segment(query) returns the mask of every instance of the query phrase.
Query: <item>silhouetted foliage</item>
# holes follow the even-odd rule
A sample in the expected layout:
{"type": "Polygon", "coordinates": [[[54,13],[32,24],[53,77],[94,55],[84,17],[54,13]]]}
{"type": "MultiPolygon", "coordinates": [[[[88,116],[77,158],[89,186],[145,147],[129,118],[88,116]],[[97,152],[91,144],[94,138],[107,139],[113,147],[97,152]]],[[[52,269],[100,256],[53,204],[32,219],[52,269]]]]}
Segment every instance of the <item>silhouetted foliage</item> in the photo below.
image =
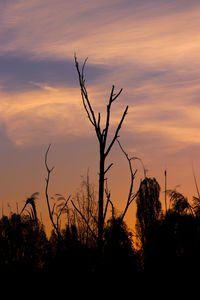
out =
{"type": "Polygon", "coordinates": [[[145,271],[157,274],[171,274],[172,276],[179,275],[188,274],[192,271],[198,270],[200,261],[199,259],[200,243],[200,231],[199,222],[190,214],[180,214],[172,210],[169,210],[164,217],[157,221],[151,229],[147,242],[145,252],[145,271]]]}
{"type": "MultiPolygon", "coordinates": [[[[30,214],[24,209],[22,214],[13,213],[0,219],[0,275],[23,274],[32,274],[45,276],[53,279],[56,273],[56,280],[75,278],[80,281],[84,278],[96,278],[101,274],[106,279],[113,278],[117,279],[130,277],[135,281],[153,278],[170,274],[174,276],[180,276],[184,274],[196,274],[200,266],[200,221],[198,211],[195,205],[191,205],[186,197],[176,191],[172,191],[168,194],[171,198],[171,208],[163,213],[159,197],[161,188],[155,178],[146,178],[142,180],[137,195],[137,218],[136,227],[140,242],[142,248],[135,248],[133,231],[129,229],[121,215],[112,214],[111,218],[105,222],[104,233],[104,247],[100,261],[97,244],[89,229],[88,224],[92,229],[97,228],[96,215],[95,193],[87,177],[82,183],[81,189],[73,200],[84,217],[85,221],[69,201],[65,208],[65,226],[59,228],[60,236],[53,227],[51,235],[47,238],[43,225],[40,220],[35,218],[36,214],[30,214]]],[[[25,205],[33,206],[27,200],[25,205]]],[[[56,197],[62,197],[59,193],[56,197]]]]}
{"type": "Polygon", "coordinates": [[[104,250],[105,258],[107,265],[107,271],[111,274],[127,274],[125,273],[131,274],[136,273],[137,269],[137,256],[135,251],[133,247],[132,240],[133,237],[131,231],[127,227],[127,226],[121,217],[112,217],[107,223],[105,228],[104,237],[104,250]]]}
{"type": "Polygon", "coordinates": [[[161,211],[161,203],[159,199],[160,189],[160,187],[158,183],[155,178],[148,178],[146,177],[141,183],[139,189],[136,200],[137,206],[137,210],[136,214],[137,218],[137,232],[141,242],[143,249],[145,249],[146,245],[146,241],[149,234],[149,232],[154,225],[157,220],[159,219],[161,211]]]}
{"type": "Polygon", "coordinates": [[[175,190],[169,190],[167,191],[170,197],[170,201],[172,204],[172,209],[180,214],[184,214],[188,212],[191,208],[190,204],[189,204],[188,200],[184,195],[179,192],[178,192],[175,190]]]}
{"type": "Polygon", "coordinates": [[[47,249],[47,238],[43,227],[40,223],[36,223],[31,219],[27,216],[23,217],[17,214],[13,214],[9,217],[5,216],[0,220],[0,272],[14,272],[35,271],[41,269],[43,266],[47,249]]]}

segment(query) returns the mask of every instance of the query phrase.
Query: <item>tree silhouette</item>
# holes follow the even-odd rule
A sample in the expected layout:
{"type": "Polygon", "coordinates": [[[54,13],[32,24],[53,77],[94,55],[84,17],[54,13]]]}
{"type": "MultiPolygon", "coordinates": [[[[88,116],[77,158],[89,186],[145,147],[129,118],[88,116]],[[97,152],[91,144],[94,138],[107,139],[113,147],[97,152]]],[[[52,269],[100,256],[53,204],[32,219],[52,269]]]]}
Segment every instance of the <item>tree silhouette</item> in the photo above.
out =
{"type": "Polygon", "coordinates": [[[113,217],[106,222],[104,233],[105,245],[104,249],[104,253],[107,266],[106,265],[109,276],[115,276],[122,273],[124,277],[130,274],[130,271],[133,275],[136,270],[137,261],[135,252],[132,244],[132,240],[133,236],[131,231],[128,228],[126,224],[120,216],[118,217],[113,217]]]}
{"type": "Polygon", "coordinates": [[[90,101],[85,82],[84,70],[87,59],[85,60],[81,69],[79,67],[78,60],[75,54],[75,64],[78,75],[81,92],[82,99],[84,108],[87,114],[89,120],[93,127],[94,127],[99,144],[99,185],[98,208],[98,249],[101,254],[103,247],[103,242],[104,216],[104,191],[105,175],[112,166],[112,162],[108,167],[105,166],[106,160],[110,151],[118,137],[119,132],[128,110],[128,106],[127,105],[123,113],[120,121],[116,129],[114,136],[111,141],[107,146],[109,128],[110,124],[110,119],[111,107],[114,101],[121,95],[122,89],[117,93],[115,93],[115,87],[113,84],[110,94],[109,100],[107,106],[106,122],[105,127],[101,130],[101,115],[102,114],[98,113],[98,117],[96,117],[90,101]]]}
{"type": "Polygon", "coordinates": [[[0,273],[6,273],[10,274],[14,272],[21,273],[27,272],[27,276],[32,272],[36,271],[41,269],[44,263],[47,249],[47,238],[42,224],[38,220],[37,224],[28,216],[22,216],[18,214],[13,213],[10,217],[5,216],[0,219],[0,273]]]}
{"type": "Polygon", "coordinates": [[[152,229],[151,228],[158,219],[160,215],[161,211],[161,203],[159,199],[160,189],[160,187],[158,183],[155,178],[148,178],[146,177],[141,183],[139,189],[136,200],[137,206],[137,210],[136,214],[137,220],[137,225],[136,225],[138,233],[140,237],[143,250],[145,250],[146,241],[148,236],[148,232],[152,229]]]}

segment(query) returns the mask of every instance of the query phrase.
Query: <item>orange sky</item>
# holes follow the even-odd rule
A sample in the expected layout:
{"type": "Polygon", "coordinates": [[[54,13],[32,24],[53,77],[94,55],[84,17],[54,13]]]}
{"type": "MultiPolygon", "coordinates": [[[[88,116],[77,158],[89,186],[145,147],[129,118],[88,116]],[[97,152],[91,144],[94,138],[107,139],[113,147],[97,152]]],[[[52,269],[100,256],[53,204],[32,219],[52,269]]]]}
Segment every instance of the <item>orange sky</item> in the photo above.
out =
{"type": "MultiPolygon", "coordinates": [[[[53,143],[49,157],[50,163],[55,166],[50,188],[50,194],[59,193],[73,196],[80,187],[81,178],[90,168],[91,180],[98,189],[98,146],[93,129],[90,125],[83,109],[73,57],[75,51],[80,62],[87,56],[86,76],[88,91],[96,113],[105,111],[112,83],[124,90],[117,103],[114,104],[112,114],[112,129],[113,131],[126,105],[130,106],[120,134],[120,139],[123,146],[130,155],[139,156],[148,170],[148,175],[157,177],[162,189],[161,196],[163,200],[164,169],[168,170],[168,188],[174,188],[179,185],[178,190],[190,198],[196,194],[192,172],[192,161],[198,179],[200,175],[199,163],[200,137],[200,92],[200,1],[123,0],[97,1],[88,0],[60,1],[47,0],[13,1],[9,0],[0,4],[0,121],[0,183],[0,200],[5,212],[9,211],[7,204],[16,212],[16,201],[21,208],[27,196],[39,190],[38,208],[44,220],[47,212],[44,196],[45,177],[44,154],[49,143],[53,143]]],[[[109,173],[109,183],[113,200],[117,207],[122,207],[128,193],[129,181],[129,174],[127,162],[116,144],[109,159],[114,165],[109,173]]],[[[136,188],[142,177],[141,165],[137,162],[134,167],[138,168],[136,188]]],[[[127,219],[130,224],[134,216],[134,208],[128,214],[127,219]]]]}

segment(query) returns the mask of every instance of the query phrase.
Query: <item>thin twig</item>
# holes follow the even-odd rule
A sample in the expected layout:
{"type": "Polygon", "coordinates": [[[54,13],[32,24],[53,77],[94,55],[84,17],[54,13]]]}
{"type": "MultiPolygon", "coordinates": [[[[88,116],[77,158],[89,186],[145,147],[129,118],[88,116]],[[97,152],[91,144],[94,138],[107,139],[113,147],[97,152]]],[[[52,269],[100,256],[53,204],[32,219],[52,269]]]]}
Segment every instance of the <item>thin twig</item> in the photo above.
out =
{"type": "Polygon", "coordinates": [[[131,162],[133,159],[134,158],[129,158],[128,154],[126,153],[118,139],[117,140],[117,141],[121,150],[125,156],[127,160],[129,165],[130,175],[131,175],[130,184],[129,192],[125,208],[123,214],[122,213],[121,219],[123,220],[128,209],[128,208],[135,198],[136,198],[137,194],[137,192],[134,196],[133,193],[133,185],[136,173],[137,173],[137,168],[134,173],[133,170],[131,162]]]}
{"type": "Polygon", "coordinates": [[[76,211],[78,212],[86,224],[91,233],[95,240],[97,240],[97,237],[93,230],[92,230],[85,217],[82,213],[76,206],[72,200],[71,201],[71,202],[76,211]]]}
{"type": "Polygon", "coordinates": [[[71,196],[69,196],[67,200],[65,202],[60,210],[59,214],[57,216],[57,228],[59,226],[58,223],[61,215],[68,203],[68,201],[69,201],[71,196]]]}
{"type": "Polygon", "coordinates": [[[106,182],[106,186],[105,191],[107,200],[106,203],[104,214],[104,222],[106,217],[108,206],[110,203],[112,207],[112,219],[114,216],[114,207],[112,201],[110,199],[111,194],[109,190],[108,191],[107,180],[106,182]]]}

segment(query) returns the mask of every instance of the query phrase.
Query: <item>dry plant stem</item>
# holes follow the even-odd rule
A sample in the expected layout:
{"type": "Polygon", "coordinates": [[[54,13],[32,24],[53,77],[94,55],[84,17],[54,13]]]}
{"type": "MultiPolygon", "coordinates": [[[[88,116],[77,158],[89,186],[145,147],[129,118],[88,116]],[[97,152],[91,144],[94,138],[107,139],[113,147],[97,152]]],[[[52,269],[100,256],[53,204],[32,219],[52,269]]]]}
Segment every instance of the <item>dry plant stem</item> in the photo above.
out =
{"type": "Polygon", "coordinates": [[[45,154],[45,164],[47,172],[46,184],[45,191],[46,198],[48,209],[49,215],[52,225],[56,232],[59,238],[60,236],[61,238],[61,235],[57,225],[55,223],[53,219],[53,214],[50,207],[48,191],[49,184],[51,172],[53,171],[54,167],[50,168],[49,169],[48,162],[48,155],[51,145],[51,143],[48,147],[48,148],[45,154]]]}

